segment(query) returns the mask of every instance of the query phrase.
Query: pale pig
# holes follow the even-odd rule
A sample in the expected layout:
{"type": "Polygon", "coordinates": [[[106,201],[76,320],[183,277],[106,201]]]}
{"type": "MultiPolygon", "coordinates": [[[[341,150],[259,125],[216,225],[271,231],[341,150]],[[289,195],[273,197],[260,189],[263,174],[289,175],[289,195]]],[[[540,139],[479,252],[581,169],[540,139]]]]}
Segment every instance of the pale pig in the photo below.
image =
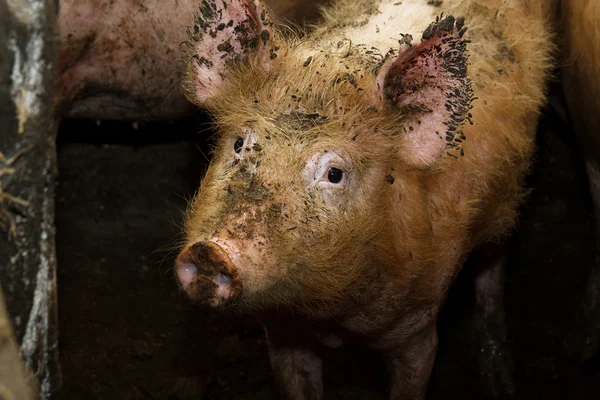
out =
{"type": "MultiPolygon", "coordinates": [[[[181,78],[180,61],[182,57],[181,45],[187,38],[185,27],[193,23],[193,15],[203,0],[179,0],[175,2],[159,0],[85,0],[61,0],[59,4],[60,45],[58,59],[56,93],[54,97],[57,118],[74,118],[142,120],[172,119],[191,114],[195,110],[177,88],[181,78]]],[[[277,20],[283,22],[301,23],[315,17],[317,8],[308,6],[313,0],[267,0],[277,14],[277,20]]]]}

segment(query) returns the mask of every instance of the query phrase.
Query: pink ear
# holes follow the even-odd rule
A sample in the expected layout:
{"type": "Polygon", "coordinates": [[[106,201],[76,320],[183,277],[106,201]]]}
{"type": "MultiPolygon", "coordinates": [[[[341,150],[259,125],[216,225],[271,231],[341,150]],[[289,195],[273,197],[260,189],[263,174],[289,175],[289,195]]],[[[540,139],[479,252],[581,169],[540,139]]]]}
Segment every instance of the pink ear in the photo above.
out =
{"type": "Polygon", "coordinates": [[[250,52],[259,51],[263,60],[263,64],[268,67],[269,61],[277,56],[276,52],[279,48],[271,44],[273,19],[269,10],[263,5],[261,0],[203,0],[193,26],[188,28],[189,40],[187,44],[187,75],[184,90],[189,99],[193,102],[200,105],[216,93],[226,77],[228,66],[232,63],[246,60],[250,52]]]}
{"type": "Polygon", "coordinates": [[[448,16],[442,19],[439,18],[426,29],[419,44],[411,45],[412,38],[408,35],[403,38],[399,53],[388,60],[382,66],[377,78],[379,98],[382,106],[397,110],[403,117],[401,121],[404,131],[400,145],[401,156],[409,163],[419,167],[427,167],[433,164],[446,152],[452,155],[463,155],[460,144],[465,138],[461,130],[464,120],[469,118],[472,96],[471,82],[467,75],[467,58],[466,45],[468,41],[462,38],[465,31],[463,19],[448,16]]]}

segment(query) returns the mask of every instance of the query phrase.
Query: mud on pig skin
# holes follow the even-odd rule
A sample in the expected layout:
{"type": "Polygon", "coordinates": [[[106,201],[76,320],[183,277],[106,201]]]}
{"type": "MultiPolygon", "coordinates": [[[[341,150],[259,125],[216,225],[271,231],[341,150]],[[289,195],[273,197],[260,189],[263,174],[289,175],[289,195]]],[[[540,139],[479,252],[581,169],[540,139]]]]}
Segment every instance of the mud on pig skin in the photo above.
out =
{"type": "MultiPolygon", "coordinates": [[[[181,65],[179,61],[184,57],[179,44],[187,40],[186,27],[193,25],[193,15],[202,4],[202,0],[182,0],[174,2],[155,0],[63,0],[59,5],[60,47],[58,65],[59,78],[55,101],[59,117],[74,118],[152,120],[177,118],[191,113],[194,109],[177,88],[181,79],[181,65]]],[[[298,2],[291,0],[268,0],[275,9],[277,20],[281,22],[298,22],[314,19],[316,7],[306,0],[298,2]]]]}
{"type": "Polygon", "coordinates": [[[337,347],[346,341],[359,341],[382,352],[389,363],[392,398],[424,399],[437,345],[436,319],[448,289],[468,254],[478,246],[501,239],[514,226],[517,207],[524,197],[523,178],[528,169],[553,46],[546,25],[545,2],[522,0],[466,0],[453,2],[337,0],[324,12],[325,22],[302,40],[284,37],[274,28],[269,10],[259,1],[203,2],[189,35],[185,94],[193,102],[212,111],[220,136],[214,157],[190,210],[186,227],[187,241],[175,267],[182,287],[195,301],[257,314],[265,324],[271,362],[285,396],[294,399],[322,398],[320,345],[337,347]]]}

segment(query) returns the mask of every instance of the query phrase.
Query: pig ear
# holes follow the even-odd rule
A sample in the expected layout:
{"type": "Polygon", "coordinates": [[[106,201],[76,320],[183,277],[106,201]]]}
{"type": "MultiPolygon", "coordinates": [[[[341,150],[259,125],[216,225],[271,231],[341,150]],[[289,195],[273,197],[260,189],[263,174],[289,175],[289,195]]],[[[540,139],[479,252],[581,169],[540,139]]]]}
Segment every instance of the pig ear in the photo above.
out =
{"type": "Polygon", "coordinates": [[[269,62],[277,56],[276,51],[280,48],[273,44],[273,19],[271,13],[260,0],[203,0],[198,13],[195,17],[194,26],[188,28],[189,39],[186,43],[186,53],[187,75],[185,79],[183,90],[189,100],[196,104],[201,105],[217,92],[226,78],[228,67],[232,63],[245,61],[249,53],[259,51],[263,64],[268,68],[269,62]]]}
{"type": "Polygon", "coordinates": [[[402,119],[403,132],[400,143],[401,157],[414,166],[423,168],[431,166],[445,153],[455,156],[464,154],[459,144],[465,139],[461,129],[465,119],[469,119],[472,96],[471,82],[467,75],[467,61],[466,46],[468,41],[463,38],[463,19],[448,16],[442,19],[439,18],[425,30],[420,43],[412,44],[412,37],[406,35],[401,42],[400,52],[383,63],[377,78],[377,90],[381,106],[397,110],[402,119]]]}

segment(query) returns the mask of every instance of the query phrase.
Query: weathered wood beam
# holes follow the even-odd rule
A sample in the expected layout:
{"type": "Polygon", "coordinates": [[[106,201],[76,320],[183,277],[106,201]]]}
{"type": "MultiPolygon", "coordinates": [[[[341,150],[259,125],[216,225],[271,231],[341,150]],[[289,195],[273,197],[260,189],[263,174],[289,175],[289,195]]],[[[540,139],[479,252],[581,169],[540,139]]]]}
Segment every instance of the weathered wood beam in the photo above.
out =
{"type": "Polygon", "coordinates": [[[56,270],[54,215],[54,189],[57,173],[55,140],[56,126],[52,103],[54,88],[58,39],[57,28],[57,6],[55,0],[0,0],[0,285],[4,293],[9,316],[14,323],[16,339],[26,366],[39,380],[41,397],[46,398],[59,386],[60,378],[57,355],[56,270]]]}

